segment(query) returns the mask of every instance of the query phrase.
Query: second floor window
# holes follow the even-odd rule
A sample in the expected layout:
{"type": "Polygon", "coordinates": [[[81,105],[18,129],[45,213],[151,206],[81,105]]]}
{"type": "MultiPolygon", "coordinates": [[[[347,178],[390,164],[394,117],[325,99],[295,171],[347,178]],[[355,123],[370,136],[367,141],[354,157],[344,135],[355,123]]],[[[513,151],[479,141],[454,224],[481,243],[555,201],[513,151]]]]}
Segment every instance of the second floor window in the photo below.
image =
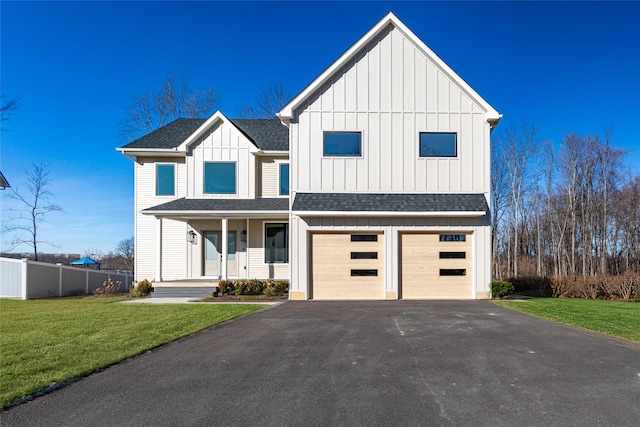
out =
{"type": "Polygon", "coordinates": [[[361,156],[362,154],[361,132],[341,132],[328,131],[324,132],[323,145],[323,156],[361,156]]]}
{"type": "Polygon", "coordinates": [[[236,194],[236,162],[205,162],[204,167],[204,194],[236,194]]]}
{"type": "Polygon", "coordinates": [[[171,164],[156,164],[156,196],[175,196],[175,165],[171,164]]]}
{"type": "Polygon", "coordinates": [[[289,163],[279,163],[279,195],[283,196],[285,195],[289,195],[289,163]]]}
{"type": "Polygon", "coordinates": [[[456,133],[444,133],[422,132],[419,135],[419,153],[420,157],[457,157],[457,137],[456,133]]]}

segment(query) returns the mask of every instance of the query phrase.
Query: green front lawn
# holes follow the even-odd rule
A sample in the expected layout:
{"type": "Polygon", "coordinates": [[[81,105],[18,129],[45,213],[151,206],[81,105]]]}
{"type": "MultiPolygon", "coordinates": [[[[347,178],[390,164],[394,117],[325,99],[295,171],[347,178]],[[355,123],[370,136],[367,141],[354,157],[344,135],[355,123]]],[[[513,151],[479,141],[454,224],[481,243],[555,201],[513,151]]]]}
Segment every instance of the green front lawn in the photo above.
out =
{"type": "Polygon", "coordinates": [[[39,391],[45,388],[108,366],[144,351],[265,306],[261,305],[161,304],[116,304],[121,298],[99,298],[87,297],[22,301],[0,299],[0,406],[4,407],[14,400],[39,391]]]}
{"type": "Polygon", "coordinates": [[[568,324],[640,342],[640,303],[579,299],[547,298],[534,298],[523,302],[495,301],[496,304],[537,316],[568,324]]]}

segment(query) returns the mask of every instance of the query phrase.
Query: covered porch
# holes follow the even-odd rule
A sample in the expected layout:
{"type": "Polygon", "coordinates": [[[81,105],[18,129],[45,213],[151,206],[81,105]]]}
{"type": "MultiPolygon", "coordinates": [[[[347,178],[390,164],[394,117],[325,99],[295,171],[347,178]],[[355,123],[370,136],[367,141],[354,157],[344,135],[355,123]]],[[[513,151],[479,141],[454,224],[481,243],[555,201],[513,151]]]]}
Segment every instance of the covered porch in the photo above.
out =
{"type": "Polygon", "coordinates": [[[152,215],[156,218],[155,267],[155,283],[159,287],[213,287],[218,281],[227,279],[258,278],[289,279],[288,244],[289,198],[272,199],[180,199],[145,210],[143,214],[152,215]]]}

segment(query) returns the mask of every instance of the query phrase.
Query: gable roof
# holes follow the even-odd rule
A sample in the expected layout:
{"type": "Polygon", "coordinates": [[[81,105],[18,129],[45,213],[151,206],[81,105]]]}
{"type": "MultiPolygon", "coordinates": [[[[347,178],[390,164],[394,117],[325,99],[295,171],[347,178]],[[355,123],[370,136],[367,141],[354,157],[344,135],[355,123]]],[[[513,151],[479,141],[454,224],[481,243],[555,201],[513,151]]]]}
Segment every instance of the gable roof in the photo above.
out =
{"type": "Polygon", "coordinates": [[[353,59],[371,42],[391,25],[409,40],[428,57],[436,63],[439,67],[480,105],[486,110],[486,120],[494,126],[502,116],[457,74],[405,25],[390,11],[363,36],[317,77],[280,111],[277,115],[283,122],[287,123],[293,118],[294,112],[301,105],[353,59]]]}
{"type": "Polygon", "coordinates": [[[343,214],[350,212],[359,215],[369,213],[378,216],[384,212],[394,215],[405,213],[412,216],[418,216],[422,215],[431,216],[435,214],[452,216],[484,216],[488,211],[488,204],[483,194],[475,193],[468,194],[462,193],[444,193],[440,194],[426,193],[412,194],[400,193],[296,193],[292,207],[292,211],[301,216],[310,215],[334,215],[338,212],[343,214]]]}
{"type": "Polygon", "coordinates": [[[220,120],[227,120],[248,138],[251,143],[260,150],[271,151],[289,151],[289,139],[288,128],[278,119],[227,119],[222,113],[218,111],[208,119],[198,118],[180,118],[150,133],[123,146],[118,150],[153,149],[176,149],[187,141],[187,145],[206,131],[213,122],[220,120]]]}
{"type": "Polygon", "coordinates": [[[230,121],[262,150],[269,151],[289,151],[289,129],[277,118],[271,119],[230,119],[230,121]]]}
{"type": "Polygon", "coordinates": [[[177,147],[203,124],[207,120],[200,118],[178,118],[172,122],[157,129],[148,134],[125,145],[122,149],[152,148],[169,149],[177,147]]]}

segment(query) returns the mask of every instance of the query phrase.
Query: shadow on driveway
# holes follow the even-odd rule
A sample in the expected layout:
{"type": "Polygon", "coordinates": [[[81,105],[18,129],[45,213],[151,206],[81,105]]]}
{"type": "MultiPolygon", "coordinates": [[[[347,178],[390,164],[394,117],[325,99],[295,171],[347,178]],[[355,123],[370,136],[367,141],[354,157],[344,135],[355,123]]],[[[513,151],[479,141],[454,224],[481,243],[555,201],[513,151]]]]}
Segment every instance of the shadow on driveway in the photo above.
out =
{"type": "Polygon", "coordinates": [[[406,426],[475,425],[507,426],[572,425],[635,425],[640,417],[640,345],[533,317],[480,301],[290,302],[213,327],[149,352],[5,412],[0,417],[1,425],[143,426],[213,425],[228,426],[406,426]]]}

